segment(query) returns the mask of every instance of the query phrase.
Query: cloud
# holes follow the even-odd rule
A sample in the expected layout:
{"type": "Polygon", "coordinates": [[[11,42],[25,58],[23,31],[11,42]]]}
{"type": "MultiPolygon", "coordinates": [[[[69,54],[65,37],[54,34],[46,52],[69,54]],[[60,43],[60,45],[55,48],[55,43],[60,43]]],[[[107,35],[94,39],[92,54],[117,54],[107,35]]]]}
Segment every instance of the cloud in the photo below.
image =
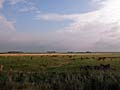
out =
{"type": "MultiPolygon", "coordinates": [[[[96,2],[100,4],[100,7],[97,9],[93,11],[86,13],[68,14],[48,13],[45,14],[41,13],[37,13],[37,16],[36,14],[35,19],[39,20],[52,21],[60,21],[71,20],[71,23],[66,26],[63,28],[61,28],[58,30],[45,33],[37,32],[19,32],[17,31],[13,32],[13,31],[8,34],[10,35],[6,35],[4,30],[3,38],[5,39],[1,46],[3,50],[10,50],[10,49],[14,50],[18,49],[28,51],[44,51],[49,50],[68,51],[85,51],[89,50],[94,51],[120,51],[120,13],[119,15],[120,9],[120,1],[118,0],[94,0],[94,4],[96,2]],[[7,37],[9,38],[6,39],[6,36],[7,37]]],[[[8,21],[3,17],[1,17],[0,22],[2,22],[0,25],[1,27],[1,25],[5,27],[6,27],[6,23],[8,28],[14,29],[13,24],[9,21],[8,21]],[[5,25],[2,25],[3,24],[5,24],[5,25]]],[[[27,8],[22,12],[32,11],[32,9],[27,8]]],[[[3,39],[0,40],[1,41],[3,42],[3,39]]],[[[1,33],[0,36],[1,38],[1,33]]]]}
{"type": "MultiPolygon", "coordinates": [[[[15,32],[15,27],[13,22],[12,21],[8,21],[6,17],[2,14],[1,10],[0,11],[0,46],[4,43],[10,42],[9,41],[9,40],[13,34],[14,30],[15,32]]],[[[3,5],[5,1],[6,0],[0,0],[0,9],[5,9],[3,7],[3,5]]],[[[4,45],[3,44],[3,46],[4,46],[4,45]]]]}
{"type": "Polygon", "coordinates": [[[38,8],[34,7],[25,7],[19,10],[21,12],[32,12],[36,10],[38,8]]]}
{"type": "MultiPolygon", "coordinates": [[[[14,30],[15,30],[15,26],[14,28],[13,22],[7,20],[7,18],[1,13],[1,9],[0,11],[0,31],[2,31],[9,30],[7,31],[11,30],[9,31],[14,30]]],[[[0,0],[0,8],[4,7],[3,6],[3,2],[4,4],[5,0],[0,0]]]]}
{"type": "Polygon", "coordinates": [[[26,13],[36,13],[34,14],[39,13],[40,13],[40,10],[37,8],[33,2],[27,2],[26,0],[25,5],[25,6],[19,9],[19,12],[26,13]]]}
{"type": "MultiPolygon", "coordinates": [[[[8,43],[9,42],[11,37],[14,35],[15,29],[14,24],[6,19],[4,16],[0,16],[0,47],[2,44],[6,43],[7,45],[8,43]]],[[[3,45],[3,46],[4,46],[5,45],[3,45]]]]}
{"type": "Polygon", "coordinates": [[[3,6],[4,0],[0,0],[0,8],[4,7],[3,6]]]}
{"type": "Polygon", "coordinates": [[[43,14],[39,13],[41,14],[37,14],[35,17],[35,19],[40,20],[47,20],[60,21],[69,20],[73,20],[79,16],[74,14],[75,15],[68,15],[64,14],[66,15],[54,13],[43,14]]]}
{"type": "Polygon", "coordinates": [[[13,22],[7,20],[4,16],[0,16],[0,31],[3,30],[15,30],[15,28],[13,24],[13,22]]]}
{"type": "Polygon", "coordinates": [[[10,4],[13,5],[20,3],[25,3],[27,1],[25,0],[9,0],[10,4]]]}
{"type": "MultiPolygon", "coordinates": [[[[116,50],[115,46],[120,44],[120,8],[120,1],[118,0],[95,0],[93,1],[98,3],[101,5],[100,8],[94,11],[86,13],[80,14],[62,14],[54,13],[42,14],[38,14],[35,18],[39,20],[54,21],[61,21],[70,20],[73,22],[69,24],[69,25],[65,27],[60,30],[62,38],[63,38],[62,43],[68,47],[73,49],[74,50],[84,50],[89,49],[99,51],[104,50],[104,51],[109,49],[109,51],[114,51],[116,50]],[[100,48],[103,47],[102,49],[100,48]]],[[[120,50],[119,48],[117,51],[120,50]]]]}

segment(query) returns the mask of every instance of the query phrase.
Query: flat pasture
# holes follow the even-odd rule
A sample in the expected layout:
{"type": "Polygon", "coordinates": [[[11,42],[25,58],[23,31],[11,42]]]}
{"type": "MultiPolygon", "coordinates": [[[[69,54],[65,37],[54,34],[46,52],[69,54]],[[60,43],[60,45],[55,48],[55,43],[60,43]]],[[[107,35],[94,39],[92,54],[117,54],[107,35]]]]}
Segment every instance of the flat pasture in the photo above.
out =
{"type": "Polygon", "coordinates": [[[45,53],[41,54],[0,54],[0,90],[120,90],[120,53],[80,53],[75,54],[61,53],[54,53],[52,54],[45,53]]]}
{"type": "Polygon", "coordinates": [[[70,71],[74,70],[79,71],[80,67],[83,66],[87,65],[90,66],[104,64],[110,64],[111,68],[114,69],[119,70],[120,64],[119,66],[120,60],[120,54],[118,53],[93,53],[71,54],[58,53],[54,53],[52,54],[0,54],[0,64],[3,65],[4,69],[2,70],[7,71],[11,70],[16,71],[47,71],[52,71],[56,70],[59,71],[63,71],[65,70],[70,71]]]}

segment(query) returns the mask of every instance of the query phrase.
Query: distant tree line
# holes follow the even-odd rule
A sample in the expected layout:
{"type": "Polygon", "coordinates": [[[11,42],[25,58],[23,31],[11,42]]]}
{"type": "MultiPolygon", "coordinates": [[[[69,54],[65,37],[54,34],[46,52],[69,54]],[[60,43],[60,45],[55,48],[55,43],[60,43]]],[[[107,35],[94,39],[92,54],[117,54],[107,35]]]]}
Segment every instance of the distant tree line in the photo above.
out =
{"type": "Polygon", "coordinates": [[[9,51],[6,53],[25,53],[22,51],[9,51]]]}

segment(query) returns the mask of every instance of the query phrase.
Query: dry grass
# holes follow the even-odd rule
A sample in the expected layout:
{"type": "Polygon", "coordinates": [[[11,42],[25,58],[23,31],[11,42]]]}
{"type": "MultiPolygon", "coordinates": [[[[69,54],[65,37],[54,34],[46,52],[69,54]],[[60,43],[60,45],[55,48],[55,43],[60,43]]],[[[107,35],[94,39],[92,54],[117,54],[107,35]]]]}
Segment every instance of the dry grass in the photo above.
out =
{"type": "Polygon", "coordinates": [[[63,53],[37,53],[39,54],[33,53],[32,54],[26,53],[19,54],[21,53],[17,54],[0,54],[0,56],[54,56],[55,55],[60,56],[64,56],[69,55],[67,56],[76,55],[84,56],[95,55],[112,55],[114,53],[79,53],[75,54],[63,53]]]}

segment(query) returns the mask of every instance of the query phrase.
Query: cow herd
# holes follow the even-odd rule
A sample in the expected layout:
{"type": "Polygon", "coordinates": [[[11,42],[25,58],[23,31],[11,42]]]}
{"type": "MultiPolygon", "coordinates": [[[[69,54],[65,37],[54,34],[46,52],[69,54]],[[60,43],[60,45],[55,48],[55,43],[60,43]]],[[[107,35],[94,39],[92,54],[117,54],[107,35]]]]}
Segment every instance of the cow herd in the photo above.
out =
{"type": "MultiPolygon", "coordinates": [[[[109,64],[104,65],[106,64],[101,64],[99,65],[89,66],[91,65],[80,66],[80,70],[110,70],[111,69],[111,65],[109,64]]],[[[93,59],[94,61],[94,59],[98,61],[111,60],[115,58],[119,58],[117,57],[82,57],[79,59],[83,60],[88,59],[93,59]]]]}
{"type": "Polygon", "coordinates": [[[99,64],[101,65],[96,65],[92,66],[88,65],[84,66],[80,66],[80,70],[110,70],[111,68],[110,64],[105,64],[107,65],[99,64]]]}
{"type": "Polygon", "coordinates": [[[79,59],[83,60],[87,59],[91,59],[101,61],[107,60],[111,60],[115,59],[120,58],[120,57],[82,57],[79,59]]]}

